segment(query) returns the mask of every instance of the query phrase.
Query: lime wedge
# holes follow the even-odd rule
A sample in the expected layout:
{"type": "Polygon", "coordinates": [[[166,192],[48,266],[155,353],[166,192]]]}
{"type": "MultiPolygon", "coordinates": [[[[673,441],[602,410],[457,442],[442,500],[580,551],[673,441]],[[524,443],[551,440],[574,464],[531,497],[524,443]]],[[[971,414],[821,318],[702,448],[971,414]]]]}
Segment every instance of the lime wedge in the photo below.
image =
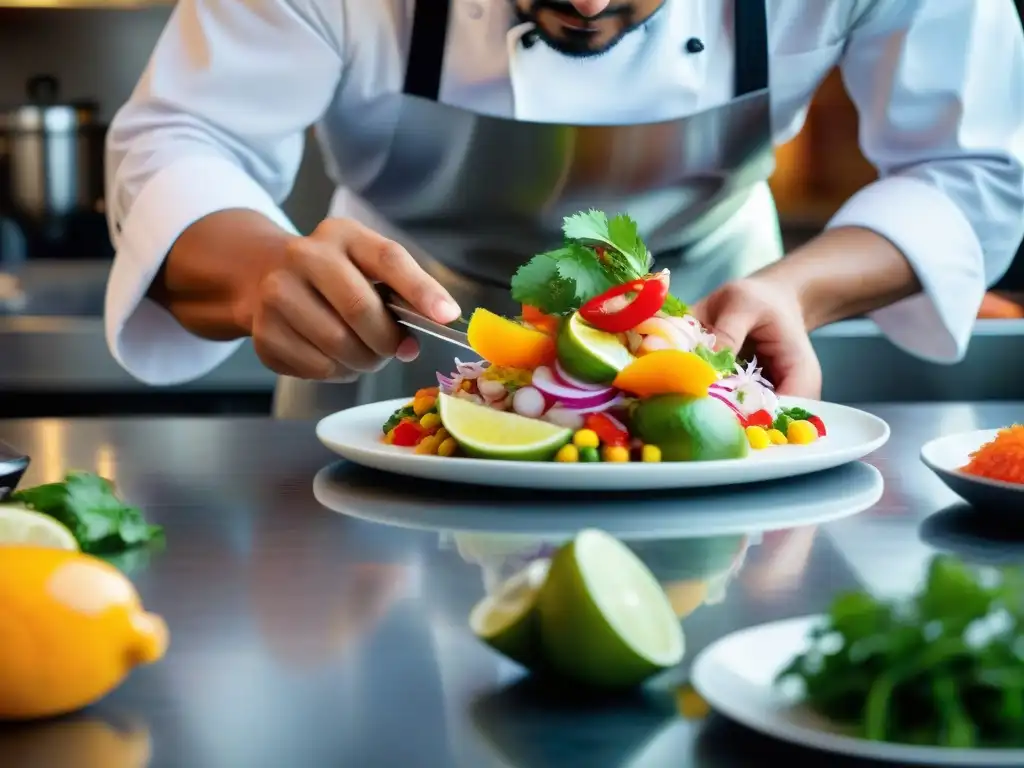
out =
{"type": "Polygon", "coordinates": [[[557,353],[559,361],[568,373],[583,380],[596,383],[611,383],[619,372],[636,359],[617,336],[601,331],[588,324],[575,312],[561,327],[557,340],[557,353]]]}
{"type": "Polygon", "coordinates": [[[30,546],[75,551],[79,549],[78,544],[72,532],[55,519],[15,504],[2,504],[0,508],[0,546],[11,545],[30,546]]]}
{"type": "Polygon", "coordinates": [[[638,685],[652,675],[678,664],[683,658],[685,646],[681,625],[665,593],[651,572],[630,549],[606,533],[595,530],[584,530],[556,553],[538,603],[540,633],[546,661],[556,673],[583,684],[604,688],[623,688],[638,685]]]}
{"type": "Polygon", "coordinates": [[[551,459],[557,451],[571,439],[573,430],[540,420],[523,417],[513,413],[500,411],[463,399],[441,394],[439,398],[439,416],[444,427],[467,455],[481,458],[530,461],[542,461],[551,459]]]}
{"type": "Polygon", "coordinates": [[[494,593],[482,599],[470,612],[469,623],[472,631],[481,640],[510,659],[530,668],[535,668],[541,658],[536,606],[537,600],[550,568],[550,560],[539,558],[508,579],[494,593]]]}

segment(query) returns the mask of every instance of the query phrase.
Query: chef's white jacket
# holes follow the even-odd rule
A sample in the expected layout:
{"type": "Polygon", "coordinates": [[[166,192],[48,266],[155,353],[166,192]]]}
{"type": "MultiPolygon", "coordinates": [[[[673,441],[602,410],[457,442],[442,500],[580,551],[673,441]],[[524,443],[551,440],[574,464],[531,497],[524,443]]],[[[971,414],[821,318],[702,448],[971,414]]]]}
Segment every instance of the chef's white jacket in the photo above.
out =
{"type": "MultiPolygon", "coordinates": [[[[301,159],[305,128],[317,123],[321,136],[334,135],[354,175],[371,174],[387,147],[359,125],[369,101],[401,90],[414,0],[179,0],[140,83],[109,129],[107,167],[109,216],[117,253],[106,296],[106,332],[113,355],[134,377],[152,384],[173,384],[197,378],[223,362],[241,342],[202,341],[143,295],[179,234],[197,220],[219,210],[247,207],[292,228],[279,206],[289,193],[301,159]]],[[[859,112],[861,146],[882,177],[853,196],[828,225],[866,227],[888,238],[907,256],[925,291],[872,315],[894,343],[926,359],[950,363],[963,357],[984,291],[1005,272],[1024,234],[1024,38],[1012,0],[768,0],[773,129],[779,143],[796,135],[818,84],[837,62],[859,112]]],[[[729,28],[732,0],[670,0],[645,28],[635,31],[604,56],[581,60],[518,42],[530,27],[514,23],[511,0],[454,0],[440,100],[476,112],[518,119],[580,124],[648,122],[679,117],[723,103],[732,96],[733,54],[729,28]],[[685,53],[685,42],[695,36],[705,43],[703,54],[685,53]]],[[[331,214],[360,217],[360,203],[339,177],[329,156],[328,165],[339,187],[331,214]]]]}

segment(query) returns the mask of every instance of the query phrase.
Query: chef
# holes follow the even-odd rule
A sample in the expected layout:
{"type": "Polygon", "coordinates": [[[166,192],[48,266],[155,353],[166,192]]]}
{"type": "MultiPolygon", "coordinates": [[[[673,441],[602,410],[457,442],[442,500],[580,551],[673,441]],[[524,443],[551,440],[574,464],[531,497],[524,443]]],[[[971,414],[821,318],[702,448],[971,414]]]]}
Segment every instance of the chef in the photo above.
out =
{"type": "Polygon", "coordinates": [[[591,208],[633,216],[660,269],[670,269],[673,290],[724,344],[753,350],[783,393],[815,396],[822,376],[807,331],[844,318],[868,313],[896,345],[928,361],[952,363],[963,357],[983,292],[1006,270],[1024,234],[1024,40],[1012,0],[203,0],[179,0],[139,83],[110,126],[107,157],[109,218],[117,252],[106,299],[106,330],[112,353],[131,375],[154,386],[188,382],[213,370],[250,337],[263,363],[282,376],[274,407],[281,416],[312,416],[362,402],[405,395],[451,369],[456,348],[407,335],[392,321],[372,283],[383,282],[436,322],[450,322],[479,305],[512,313],[508,283],[517,266],[559,242],[562,217],[591,208]],[[859,111],[861,146],[881,177],[848,200],[818,237],[783,257],[777,218],[766,181],[772,170],[772,147],[796,135],[817,86],[836,64],[859,111]],[[310,235],[299,234],[280,207],[297,175],[306,129],[314,125],[336,190],[326,219],[310,235]]]}

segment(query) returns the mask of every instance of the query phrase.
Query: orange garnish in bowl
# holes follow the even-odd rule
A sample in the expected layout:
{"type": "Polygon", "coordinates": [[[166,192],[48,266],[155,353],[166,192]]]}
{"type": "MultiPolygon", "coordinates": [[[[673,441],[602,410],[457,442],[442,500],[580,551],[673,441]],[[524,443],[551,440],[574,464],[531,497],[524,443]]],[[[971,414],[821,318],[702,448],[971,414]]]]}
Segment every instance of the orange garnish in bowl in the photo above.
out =
{"type": "Polygon", "coordinates": [[[994,439],[986,443],[970,454],[970,461],[961,469],[964,473],[987,479],[1020,484],[1024,484],[1024,425],[1013,425],[999,431],[994,439]]]}

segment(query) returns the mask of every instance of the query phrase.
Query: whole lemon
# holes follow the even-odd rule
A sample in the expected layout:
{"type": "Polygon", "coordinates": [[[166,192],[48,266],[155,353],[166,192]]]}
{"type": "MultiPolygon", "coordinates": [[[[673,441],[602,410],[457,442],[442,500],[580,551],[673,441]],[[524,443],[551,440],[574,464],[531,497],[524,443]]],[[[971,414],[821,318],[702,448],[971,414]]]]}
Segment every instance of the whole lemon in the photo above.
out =
{"type": "Polygon", "coordinates": [[[120,684],[133,667],[158,661],[166,651],[168,640],[167,626],[159,616],[145,612],[133,584],[117,570],[101,560],[78,552],[19,546],[0,546],[0,719],[25,719],[55,716],[75,711],[100,699],[120,684]]]}

